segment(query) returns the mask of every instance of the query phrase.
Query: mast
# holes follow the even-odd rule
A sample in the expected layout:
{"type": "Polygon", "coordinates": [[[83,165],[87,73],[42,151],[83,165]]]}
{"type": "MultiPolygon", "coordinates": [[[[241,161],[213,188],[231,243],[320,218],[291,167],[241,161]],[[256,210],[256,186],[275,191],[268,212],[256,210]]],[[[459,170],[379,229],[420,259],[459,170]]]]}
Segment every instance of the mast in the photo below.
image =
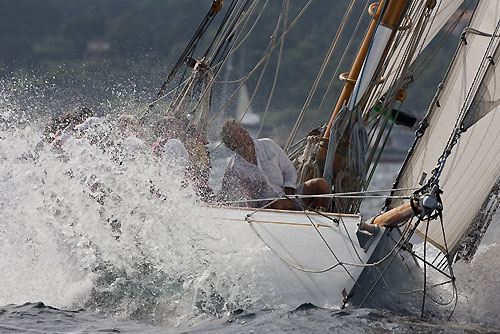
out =
{"type": "MultiPolygon", "coordinates": [[[[329,140],[330,131],[334,121],[342,107],[347,104],[353,92],[358,80],[359,75],[362,69],[368,62],[367,56],[370,50],[370,46],[378,41],[372,41],[375,33],[382,29],[388,29],[392,32],[385,42],[383,55],[379,55],[378,59],[372,59],[376,62],[375,67],[385,58],[387,47],[391,42],[394,36],[394,33],[401,19],[409,0],[381,0],[377,5],[375,13],[372,13],[372,20],[356,57],[346,80],[342,91],[328,123],[324,136],[325,141],[329,140]],[[379,23],[379,19],[382,12],[383,14],[379,23]]],[[[320,146],[316,155],[316,160],[321,164],[325,163],[327,148],[320,146]]],[[[365,92],[357,92],[360,97],[365,92]]],[[[371,9],[377,3],[370,5],[371,9]]],[[[325,166],[325,168],[331,168],[331,166],[325,166]]],[[[370,80],[373,78],[367,78],[370,80]]]]}

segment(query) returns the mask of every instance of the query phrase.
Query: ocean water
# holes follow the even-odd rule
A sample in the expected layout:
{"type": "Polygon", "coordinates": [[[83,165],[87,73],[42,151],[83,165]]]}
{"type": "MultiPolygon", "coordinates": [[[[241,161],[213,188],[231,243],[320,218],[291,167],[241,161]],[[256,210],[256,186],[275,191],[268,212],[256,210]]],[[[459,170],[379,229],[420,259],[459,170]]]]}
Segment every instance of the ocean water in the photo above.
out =
{"type": "MultiPolygon", "coordinates": [[[[0,270],[0,333],[321,333],[493,333],[500,332],[500,298],[498,294],[500,271],[499,218],[495,220],[472,263],[457,263],[455,267],[459,296],[457,308],[448,322],[449,309],[422,318],[401,306],[401,312],[395,313],[380,309],[323,309],[310,304],[300,304],[293,308],[264,303],[260,297],[270,292],[253,281],[253,272],[258,271],[262,261],[253,250],[242,251],[238,245],[204,220],[204,208],[192,190],[179,182],[179,170],[163,168],[152,156],[147,142],[136,138],[122,139],[116,132],[112,119],[137,102],[128,94],[118,90],[115,101],[100,104],[106,111],[105,123],[81,137],[71,137],[60,149],[41,143],[44,122],[53,109],[64,110],[64,104],[73,105],[81,99],[55,100],[53,96],[24,83],[13,85],[3,83],[0,98],[0,270]],[[109,139],[105,150],[93,142],[96,136],[109,139]],[[150,191],[152,185],[161,192],[160,196],[150,191]]],[[[381,165],[373,187],[387,189],[400,166],[393,163],[381,165]]],[[[223,158],[212,167],[219,171],[224,168],[223,158]]],[[[367,213],[381,205],[375,202],[366,209],[367,213]]]]}

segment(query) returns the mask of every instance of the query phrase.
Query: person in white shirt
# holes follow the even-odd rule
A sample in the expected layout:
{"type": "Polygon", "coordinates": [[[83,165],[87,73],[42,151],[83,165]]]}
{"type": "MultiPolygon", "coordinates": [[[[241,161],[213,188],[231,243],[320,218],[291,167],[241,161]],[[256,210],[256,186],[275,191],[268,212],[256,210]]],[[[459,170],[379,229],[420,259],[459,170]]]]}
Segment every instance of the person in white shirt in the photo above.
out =
{"type": "MultiPolygon", "coordinates": [[[[223,126],[221,133],[222,140],[225,146],[236,153],[231,159],[225,171],[220,197],[227,201],[247,199],[254,199],[276,198],[284,195],[303,194],[311,195],[329,193],[328,184],[325,179],[319,178],[312,179],[296,187],[297,173],[292,163],[278,144],[268,138],[253,140],[248,132],[233,120],[226,122],[223,126]]],[[[310,207],[326,209],[328,205],[328,198],[307,198],[299,204],[289,199],[278,200],[270,205],[271,208],[288,210],[300,209],[300,204],[310,207]]],[[[250,206],[261,206],[267,202],[249,202],[250,206]]]]}

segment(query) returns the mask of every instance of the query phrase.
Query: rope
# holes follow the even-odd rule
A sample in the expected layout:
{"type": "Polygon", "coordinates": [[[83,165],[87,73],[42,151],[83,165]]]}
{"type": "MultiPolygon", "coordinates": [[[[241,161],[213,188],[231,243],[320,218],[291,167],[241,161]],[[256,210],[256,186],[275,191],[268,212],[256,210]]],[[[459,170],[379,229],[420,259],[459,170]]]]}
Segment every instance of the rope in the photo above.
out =
{"type": "Polygon", "coordinates": [[[427,274],[426,249],[427,244],[428,230],[430,221],[429,217],[426,225],[424,241],[424,266],[423,285],[423,293],[421,311],[421,317],[422,319],[424,314],[425,300],[426,292],[427,274]]]}
{"type": "MultiPolygon", "coordinates": [[[[312,0],[308,0],[308,2],[304,5],[302,9],[299,13],[291,23],[289,27],[283,32],[279,39],[276,40],[275,44],[271,46],[268,52],[264,54],[262,58],[259,61],[249,73],[242,84],[236,89],[239,90],[243,86],[251,75],[263,64],[265,60],[280,43],[282,41],[295,25],[305,12],[312,2],[312,0]]],[[[235,95],[237,91],[235,91],[231,96],[227,102],[223,105],[219,112],[225,108],[229,101],[235,95]]],[[[219,75],[219,70],[214,77],[214,80],[219,75]]],[[[209,122],[209,125],[215,118],[214,116],[209,122]]],[[[229,51],[228,55],[232,55],[232,51],[229,51]]],[[[215,148],[212,152],[215,152],[215,148]]],[[[219,64],[215,65],[218,66],[219,64]]],[[[223,66],[223,64],[220,65],[223,66]]]]}
{"type": "MultiPolygon", "coordinates": [[[[216,68],[220,63],[220,67],[217,70],[213,77],[211,79],[202,93],[201,93],[199,98],[196,104],[192,110],[196,110],[205,96],[211,89],[213,85],[213,84],[220,73],[229,56],[230,55],[231,55],[235,44],[233,43],[228,53],[224,56],[222,61],[217,65],[212,68],[216,68]]],[[[256,1],[251,7],[249,11],[248,17],[239,33],[238,34],[235,40],[235,41],[238,40],[243,31],[243,30],[256,7],[255,8],[256,1]]],[[[238,20],[239,23],[233,28],[236,29],[239,24],[243,21],[238,20]]]]}
{"type": "Polygon", "coordinates": [[[469,108],[481,84],[489,66],[491,65],[491,57],[497,52],[500,45],[500,40],[495,42],[495,36],[497,36],[500,29],[500,21],[498,21],[496,26],[495,31],[490,40],[479,69],[476,74],[463,104],[460,112],[455,123],[454,129],[448,140],[445,148],[438,160],[438,166],[433,171],[432,176],[429,180],[429,183],[438,184],[442,172],[445,166],[447,159],[451,154],[453,148],[458,142],[462,134],[465,130],[462,129],[462,123],[469,111],[469,108]]]}
{"type": "MultiPolygon", "coordinates": [[[[241,116],[238,122],[239,123],[240,123],[248,112],[251,105],[256,95],[261,83],[268,65],[270,58],[270,53],[265,62],[258,80],[245,112],[241,116]]],[[[276,37],[278,33],[281,22],[286,11],[288,5],[288,1],[284,0],[282,4],[282,9],[275,28],[272,35],[271,40],[268,47],[269,47],[275,43],[276,37]]],[[[281,41],[284,42],[284,40],[281,41]]]]}
{"type": "Polygon", "coordinates": [[[217,13],[214,13],[211,8],[210,8],[198,28],[174,66],[170,73],[158,92],[154,101],[148,105],[148,107],[141,117],[144,120],[152,110],[155,104],[162,96],[165,92],[170,82],[173,78],[177,72],[179,68],[186,59],[186,56],[194,51],[196,47],[198,42],[201,38],[203,34],[206,30],[215,17],[217,13]]]}
{"type": "Polygon", "coordinates": [[[326,56],[322,64],[307,98],[296,122],[285,145],[284,150],[287,154],[293,140],[294,140],[299,127],[314,95],[327,66],[336,47],[341,35],[352,12],[354,6],[357,0],[351,0],[345,14],[330,46],[326,56]]]}
{"type": "Polygon", "coordinates": [[[415,65],[413,73],[414,73],[415,79],[419,78],[424,71],[427,66],[438,54],[438,52],[443,46],[449,38],[456,27],[461,21],[463,17],[471,5],[475,0],[470,0],[466,6],[461,12],[455,19],[452,24],[446,31],[445,33],[439,40],[436,44],[429,52],[424,59],[421,60],[420,64],[415,65]]]}
{"type": "MultiPolygon", "coordinates": [[[[267,101],[266,108],[262,117],[262,120],[256,135],[258,139],[262,130],[269,111],[270,105],[273,97],[277,82],[279,71],[281,64],[284,45],[284,38],[281,43],[277,61],[273,83],[270,94],[267,101]]],[[[289,4],[289,0],[286,0],[286,10],[284,19],[283,24],[283,29],[286,29],[287,22],[288,18],[289,4]]]]}
{"type": "MultiPolygon", "coordinates": [[[[210,58],[211,58],[210,66],[212,66],[215,59],[219,53],[222,49],[223,45],[226,44],[225,50],[230,43],[231,37],[236,30],[241,21],[242,16],[245,9],[249,2],[248,0],[242,0],[242,3],[239,8],[237,13],[233,17],[231,22],[225,29],[224,33],[222,34],[219,42],[210,58]]],[[[225,58],[222,54],[221,58],[225,58]]]]}
{"type": "Polygon", "coordinates": [[[233,0],[226,13],[212,41],[206,51],[203,58],[207,58],[209,52],[212,48],[215,42],[221,35],[221,33],[226,25],[227,22],[234,11],[235,8],[237,3],[237,0],[233,0]]]}
{"type": "Polygon", "coordinates": [[[500,35],[494,35],[490,33],[487,33],[471,27],[466,27],[465,29],[464,27],[463,33],[470,33],[475,34],[480,36],[489,37],[500,37],[500,35]]]}
{"type": "MultiPolygon", "coordinates": [[[[344,49],[344,51],[335,69],[325,92],[313,118],[310,124],[308,132],[312,130],[321,109],[326,101],[328,95],[332,87],[334,82],[336,82],[340,67],[342,66],[350,48],[352,44],[356,39],[357,34],[363,20],[363,16],[360,16],[353,32],[349,37],[349,41],[347,45],[344,49]]],[[[370,1],[367,1],[362,11],[363,13],[366,12],[370,1]]]]}
{"type": "MultiPolygon", "coordinates": [[[[307,198],[341,198],[356,199],[365,198],[378,199],[382,198],[399,199],[411,199],[411,196],[399,196],[389,195],[383,196],[385,195],[375,196],[360,196],[350,195],[328,194],[324,194],[320,195],[294,195],[290,197],[298,199],[307,198]]],[[[287,199],[289,195],[285,196],[268,198],[250,199],[245,199],[233,201],[228,201],[218,202],[222,205],[227,205],[241,203],[252,203],[264,201],[287,199]]]]}
{"type": "Polygon", "coordinates": [[[269,244],[255,228],[250,220],[246,219],[248,222],[252,230],[261,241],[276,255],[283,261],[287,264],[296,269],[303,272],[310,273],[322,273],[327,272],[335,268],[340,265],[340,262],[337,263],[327,268],[323,269],[316,270],[314,269],[307,269],[293,263],[291,261],[281,254],[269,244]]]}
{"type": "MultiPolygon", "coordinates": [[[[248,31],[238,44],[232,48],[231,54],[235,53],[249,37],[252,33],[257,24],[260,20],[270,0],[266,0],[266,1],[263,5],[260,11],[249,30],[248,31]]],[[[259,0],[254,0],[256,1],[252,4],[251,8],[256,8],[257,4],[258,4],[259,0]]],[[[215,65],[212,67],[217,67],[221,65],[221,61],[215,65]]],[[[216,82],[219,83],[227,83],[223,81],[221,82],[216,82]]],[[[253,12],[254,9],[250,10],[253,12]]]]}

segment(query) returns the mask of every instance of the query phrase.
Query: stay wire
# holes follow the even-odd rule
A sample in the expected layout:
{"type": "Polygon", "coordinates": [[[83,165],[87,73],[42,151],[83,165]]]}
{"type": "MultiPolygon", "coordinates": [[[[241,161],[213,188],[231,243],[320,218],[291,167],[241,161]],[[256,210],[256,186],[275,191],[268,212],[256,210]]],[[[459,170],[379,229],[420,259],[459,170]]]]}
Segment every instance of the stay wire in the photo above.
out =
{"type": "Polygon", "coordinates": [[[284,148],[285,153],[288,153],[291,144],[294,140],[297,132],[308,109],[314,95],[327,67],[336,48],[337,44],[352,13],[352,11],[357,0],[351,0],[349,4],[342,20],[338,28],[321,66],[318,72],[315,80],[308,95],[300,113],[287,141],[284,148]]]}
{"type": "Polygon", "coordinates": [[[207,57],[215,42],[219,37],[221,33],[229,18],[233,12],[238,0],[233,0],[226,13],[215,35],[207,49],[203,57],[205,58],[207,57]]]}
{"type": "MultiPolygon", "coordinates": [[[[288,27],[282,34],[279,39],[277,39],[275,43],[266,54],[265,53],[262,57],[254,67],[247,75],[243,82],[230,97],[226,102],[220,109],[220,110],[224,109],[237,92],[244,85],[251,75],[253,75],[260,66],[264,63],[266,59],[272,52],[288,34],[310,6],[313,0],[308,0],[308,1],[294,19],[288,27]]],[[[219,72],[217,72],[212,81],[216,81],[215,80],[219,72]]],[[[215,115],[209,122],[210,124],[215,119],[215,115]]],[[[214,66],[215,67],[224,65],[220,63],[214,66]]],[[[228,56],[234,52],[230,50],[228,56]]],[[[209,84],[208,88],[212,86],[212,84],[209,84]]],[[[197,107],[195,105],[195,110],[197,107]]],[[[214,149],[212,152],[216,151],[214,149]]]]}
{"type": "MultiPolygon", "coordinates": [[[[352,34],[350,35],[348,44],[344,49],[344,51],[334,71],[332,76],[319,105],[310,124],[308,131],[309,133],[313,128],[313,127],[322,108],[326,102],[328,96],[330,91],[333,86],[335,81],[337,80],[337,76],[340,68],[342,66],[350,48],[354,41],[363,20],[363,16],[360,16],[355,27],[352,34]]],[[[367,0],[365,6],[361,12],[365,13],[371,0],[367,0]]]]}
{"type": "MultiPolygon", "coordinates": [[[[261,83],[265,73],[271,57],[269,56],[272,54],[269,54],[262,68],[261,72],[249,102],[244,112],[240,117],[238,121],[239,124],[246,115],[250,109],[250,107],[253,102],[254,98],[255,98],[261,83]]],[[[269,48],[275,43],[276,37],[279,31],[280,26],[287,8],[288,0],[283,0],[281,12],[278,18],[275,28],[271,37],[271,40],[268,46],[269,48]]],[[[285,40],[283,38],[282,42],[285,40]]]]}
{"type": "MultiPolygon", "coordinates": [[[[273,83],[266,105],[265,111],[264,111],[260,125],[255,138],[259,138],[267,117],[275,90],[277,83],[279,71],[281,64],[284,46],[285,39],[282,39],[280,47],[276,66],[275,73],[273,83]]],[[[283,30],[285,30],[287,25],[289,8],[289,0],[285,0],[286,4],[285,14],[283,22],[283,30]]]]}
{"type": "Polygon", "coordinates": [[[210,8],[199,26],[191,39],[167,77],[160,89],[157,93],[155,100],[149,104],[147,110],[143,114],[141,118],[143,120],[147,117],[155,105],[155,101],[159,100],[167,89],[169,84],[177,72],[180,66],[184,63],[186,59],[186,55],[190,53],[197,44],[202,36],[202,32],[206,30],[205,26],[209,25],[215,17],[217,13],[213,14],[210,8]]]}

